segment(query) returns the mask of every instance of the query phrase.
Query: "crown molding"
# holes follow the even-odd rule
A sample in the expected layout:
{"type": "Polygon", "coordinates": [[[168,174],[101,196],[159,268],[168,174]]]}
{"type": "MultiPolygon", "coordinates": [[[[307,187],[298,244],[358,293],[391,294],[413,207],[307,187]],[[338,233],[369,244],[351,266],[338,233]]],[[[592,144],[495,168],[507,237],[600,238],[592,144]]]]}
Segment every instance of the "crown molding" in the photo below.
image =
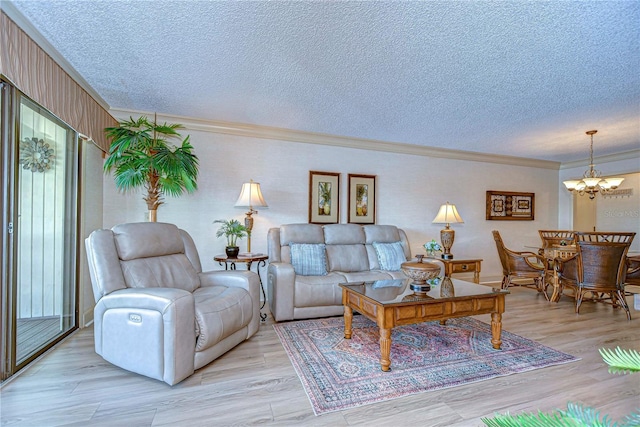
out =
{"type": "MultiPolygon", "coordinates": [[[[635,159],[640,161],[640,149],[625,152],[595,157],[593,158],[594,164],[600,164],[618,161],[632,160],[635,159]]],[[[590,166],[590,159],[585,159],[577,161],[562,163],[559,169],[569,169],[584,166],[590,166]]]]}
{"type": "Polygon", "coordinates": [[[37,29],[17,8],[11,1],[2,0],[0,3],[0,9],[48,55],[99,104],[108,112],[110,106],[58,51],[51,44],[37,29]]]}
{"type": "MultiPolygon", "coordinates": [[[[397,142],[390,142],[368,139],[348,137],[258,125],[201,119],[163,114],[156,114],[159,121],[182,124],[185,129],[238,136],[322,145],[414,155],[429,157],[500,164],[558,170],[560,166],[559,162],[500,155],[493,155],[475,152],[423,146],[397,142]]],[[[127,119],[131,116],[152,116],[157,113],[111,108],[110,113],[119,120],[127,119]]]]}

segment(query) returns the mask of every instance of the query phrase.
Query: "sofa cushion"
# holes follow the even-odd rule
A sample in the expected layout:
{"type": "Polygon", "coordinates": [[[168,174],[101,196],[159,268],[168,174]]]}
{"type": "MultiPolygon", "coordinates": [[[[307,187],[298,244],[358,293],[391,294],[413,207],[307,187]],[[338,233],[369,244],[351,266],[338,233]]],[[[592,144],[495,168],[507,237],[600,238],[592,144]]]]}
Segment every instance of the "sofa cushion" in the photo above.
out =
{"type": "Polygon", "coordinates": [[[323,276],[327,274],[327,267],[325,245],[316,243],[312,244],[306,243],[290,243],[291,255],[291,263],[297,275],[308,276],[323,276]]]}
{"type": "Polygon", "coordinates": [[[325,244],[330,245],[360,244],[364,244],[366,239],[362,226],[357,224],[328,224],[323,227],[324,233],[325,244]]]}
{"type": "Polygon", "coordinates": [[[297,277],[295,282],[294,299],[294,307],[312,307],[341,305],[342,301],[342,289],[337,285],[340,283],[346,283],[347,281],[344,276],[337,273],[330,273],[325,276],[313,276],[297,277]]]}
{"type": "Polygon", "coordinates": [[[373,242],[373,245],[376,251],[380,267],[382,270],[391,271],[399,271],[402,263],[406,262],[406,258],[400,241],[390,243],[373,242]]]}
{"type": "Polygon", "coordinates": [[[237,287],[215,286],[208,286],[197,289],[193,294],[195,302],[195,325],[197,338],[196,351],[202,351],[212,346],[248,325],[252,317],[253,303],[250,295],[245,289],[237,287]]]}
{"type": "Polygon", "coordinates": [[[345,245],[327,245],[326,248],[328,264],[328,270],[331,271],[352,272],[359,271],[368,271],[370,268],[365,247],[363,244],[349,244],[345,245]]]}
{"type": "Polygon", "coordinates": [[[390,243],[394,242],[401,241],[401,237],[399,231],[397,227],[392,225],[365,225],[361,227],[366,237],[366,243],[371,244],[375,242],[386,243],[390,243]]]}
{"type": "Polygon", "coordinates": [[[116,245],[120,259],[125,261],[135,259],[183,253],[185,252],[183,240],[180,233],[178,227],[173,224],[152,222],[146,223],[132,223],[116,225],[112,229],[114,236],[116,245]]]}
{"type": "Polygon", "coordinates": [[[323,229],[321,225],[313,224],[289,224],[280,226],[280,239],[281,245],[288,245],[291,243],[325,243],[323,229]]]}
{"type": "Polygon", "coordinates": [[[192,292],[200,286],[199,278],[195,269],[184,253],[171,255],[142,258],[125,261],[120,262],[123,274],[127,287],[132,288],[144,288],[161,287],[182,289],[187,291],[192,292]]]}

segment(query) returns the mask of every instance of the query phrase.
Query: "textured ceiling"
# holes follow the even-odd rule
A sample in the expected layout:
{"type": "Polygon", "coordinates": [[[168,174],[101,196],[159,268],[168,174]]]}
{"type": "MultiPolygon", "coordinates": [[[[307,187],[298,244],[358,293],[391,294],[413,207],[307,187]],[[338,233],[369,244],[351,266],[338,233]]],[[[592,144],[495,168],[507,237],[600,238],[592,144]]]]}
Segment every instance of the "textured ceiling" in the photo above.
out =
{"type": "Polygon", "coordinates": [[[12,1],[11,2],[111,107],[277,127],[362,138],[566,162],[588,158],[589,141],[584,131],[598,129],[594,144],[595,156],[640,149],[640,1],[471,2],[301,1],[12,1]]]}

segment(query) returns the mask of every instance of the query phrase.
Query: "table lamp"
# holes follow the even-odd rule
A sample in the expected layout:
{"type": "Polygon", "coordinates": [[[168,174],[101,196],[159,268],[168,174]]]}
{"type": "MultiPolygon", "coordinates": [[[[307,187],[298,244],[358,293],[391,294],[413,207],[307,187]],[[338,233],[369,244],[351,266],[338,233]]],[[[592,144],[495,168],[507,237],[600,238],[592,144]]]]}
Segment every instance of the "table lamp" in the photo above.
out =
{"type": "Polygon", "coordinates": [[[260,184],[251,180],[249,181],[251,182],[243,183],[240,195],[234,206],[237,207],[247,207],[250,209],[246,214],[244,224],[248,231],[247,240],[247,253],[243,255],[251,255],[251,231],[253,227],[253,213],[258,214],[258,211],[254,210],[254,207],[269,207],[265,201],[261,192],[260,184]]]}
{"type": "Polygon", "coordinates": [[[441,206],[437,215],[432,222],[435,224],[446,224],[445,228],[441,230],[440,234],[441,242],[443,248],[442,259],[453,259],[453,255],[449,252],[453,244],[455,235],[455,231],[449,227],[451,223],[462,223],[464,222],[460,216],[455,206],[447,202],[441,206]]]}

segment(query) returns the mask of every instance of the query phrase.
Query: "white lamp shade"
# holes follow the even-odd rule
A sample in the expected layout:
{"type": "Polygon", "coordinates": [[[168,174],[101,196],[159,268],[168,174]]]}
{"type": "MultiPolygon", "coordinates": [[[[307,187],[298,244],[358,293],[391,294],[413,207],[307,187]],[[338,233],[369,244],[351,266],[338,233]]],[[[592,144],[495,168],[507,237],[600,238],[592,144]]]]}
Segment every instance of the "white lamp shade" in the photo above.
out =
{"type": "Polygon", "coordinates": [[[437,224],[464,223],[455,206],[455,205],[447,203],[441,206],[438,213],[432,222],[432,223],[437,224]]]}
{"type": "Polygon", "coordinates": [[[578,185],[580,181],[576,180],[566,180],[568,181],[564,181],[563,183],[569,191],[570,190],[575,190],[578,185]]]}
{"type": "Polygon", "coordinates": [[[611,185],[610,186],[611,188],[615,188],[619,186],[624,180],[624,178],[616,177],[609,177],[611,178],[606,178],[607,183],[611,185]]]}
{"type": "Polygon", "coordinates": [[[602,188],[606,190],[611,188],[612,187],[611,183],[604,179],[600,181],[598,185],[602,188]]]}
{"type": "Polygon", "coordinates": [[[252,181],[243,184],[240,195],[235,204],[235,207],[268,207],[268,206],[264,199],[260,188],[260,184],[252,181]]]}
{"type": "Polygon", "coordinates": [[[602,178],[593,178],[587,177],[589,178],[583,178],[584,183],[585,183],[588,188],[593,188],[593,187],[597,186],[601,179],[602,178]]]}

